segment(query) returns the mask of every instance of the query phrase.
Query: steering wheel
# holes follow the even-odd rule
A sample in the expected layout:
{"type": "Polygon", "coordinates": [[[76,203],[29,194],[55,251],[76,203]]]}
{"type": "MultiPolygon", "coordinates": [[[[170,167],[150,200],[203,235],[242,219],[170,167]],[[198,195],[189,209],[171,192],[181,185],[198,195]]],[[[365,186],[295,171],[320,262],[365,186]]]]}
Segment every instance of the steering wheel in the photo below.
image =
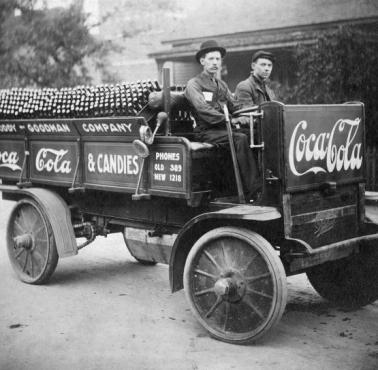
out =
{"type": "Polygon", "coordinates": [[[258,110],[259,108],[259,106],[258,105],[254,105],[252,106],[246,107],[238,110],[234,112],[233,111],[233,116],[237,116],[243,114],[254,112],[258,110]]]}

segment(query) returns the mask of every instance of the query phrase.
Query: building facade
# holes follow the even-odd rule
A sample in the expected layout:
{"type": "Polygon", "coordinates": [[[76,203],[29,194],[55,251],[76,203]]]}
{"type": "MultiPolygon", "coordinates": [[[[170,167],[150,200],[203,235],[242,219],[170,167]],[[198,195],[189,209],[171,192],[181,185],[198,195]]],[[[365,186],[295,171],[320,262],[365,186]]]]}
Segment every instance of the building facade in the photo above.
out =
{"type": "Polygon", "coordinates": [[[227,54],[223,62],[222,78],[227,81],[232,91],[238,82],[248,77],[250,72],[251,56],[256,50],[263,49],[274,53],[277,59],[272,76],[272,81],[278,81],[281,87],[289,87],[296,72],[296,62],[293,51],[299,43],[314,43],[320,31],[331,30],[341,26],[355,24],[371,26],[373,32],[377,30],[378,18],[378,3],[374,0],[287,0],[283,2],[275,0],[237,0],[231,4],[227,1],[207,2],[199,6],[187,17],[187,21],[178,26],[174,33],[174,37],[163,39],[161,50],[149,54],[156,62],[160,74],[163,67],[170,67],[173,83],[184,84],[202,69],[195,60],[194,55],[202,42],[211,38],[216,40],[227,49],[227,54]]]}

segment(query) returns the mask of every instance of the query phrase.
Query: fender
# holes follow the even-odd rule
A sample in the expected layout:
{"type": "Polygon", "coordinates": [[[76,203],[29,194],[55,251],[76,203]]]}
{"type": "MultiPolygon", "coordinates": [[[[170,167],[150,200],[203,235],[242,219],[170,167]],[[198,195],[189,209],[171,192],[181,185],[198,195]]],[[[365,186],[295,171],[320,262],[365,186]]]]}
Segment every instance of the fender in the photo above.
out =
{"type": "Polygon", "coordinates": [[[172,292],[178,291],[183,288],[183,272],[187,256],[195,241],[202,235],[209,230],[220,226],[229,225],[234,221],[249,221],[262,222],[269,221],[281,218],[281,214],[276,207],[264,207],[248,205],[237,205],[232,207],[213,212],[204,213],[195,217],[186,223],[178,235],[172,248],[169,265],[169,274],[170,284],[172,292]]]}
{"type": "Polygon", "coordinates": [[[77,245],[71,220],[70,212],[64,200],[56,193],[50,190],[39,188],[18,188],[17,186],[5,185],[0,185],[0,191],[5,193],[16,194],[29,197],[35,200],[42,207],[46,214],[51,225],[56,243],[58,254],[60,258],[72,256],[78,254],[77,245]]]}

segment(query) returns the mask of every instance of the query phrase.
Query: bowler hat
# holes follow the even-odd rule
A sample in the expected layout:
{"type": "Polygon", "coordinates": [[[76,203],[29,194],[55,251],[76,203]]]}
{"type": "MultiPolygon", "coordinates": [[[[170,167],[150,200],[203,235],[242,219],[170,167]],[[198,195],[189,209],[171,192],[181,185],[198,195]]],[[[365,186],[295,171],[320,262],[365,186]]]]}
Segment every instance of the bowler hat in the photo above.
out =
{"type": "Polygon", "coordinates": [[[200,62],[200,58],[207,53],[213,51],[219,51],[221,54],[222,58],[225,56],[226,52],[226,51],[223,47],[219,46],[217,42],[214,40],[209,40],[204,42],[203,42],[200,47],[200,49],[196,54],[196,59],[198,63],[200,62]]]}
{"type": "Polygon", "coordinates": [[[272,53],[265,51],[261,50],[256,52],[255,52],[252,57],[252,62],[255,62],[257,59],[262,58],[270,60],[271,62],[275,62],[275,57],[272,53]]]}

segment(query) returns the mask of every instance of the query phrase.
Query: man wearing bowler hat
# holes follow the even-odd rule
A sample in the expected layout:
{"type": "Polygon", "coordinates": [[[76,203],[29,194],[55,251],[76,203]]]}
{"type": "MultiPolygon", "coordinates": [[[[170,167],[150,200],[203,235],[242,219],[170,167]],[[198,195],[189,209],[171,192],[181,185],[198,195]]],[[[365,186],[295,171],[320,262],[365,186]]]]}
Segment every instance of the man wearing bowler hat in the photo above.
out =
{"type": "MultiPolygon", "coordinates": [[[[222,63],[222,58],[226,55],[226,50],[213,40],[205,41],[200,47],[200,49],[196,54],[196,60],[203,66],[203,70],[200,74],[188,81],[185,91],[185,95],[195,110],[194,115],[196,122],[196,139],[200,141],[216,144],[225,144],[229,143],[226,124],[226,119],[223,110],[225,103],[231,113],[240,107],[230,92],[226,83],[218,78],[222,63]]],[[[250,199],[257,192],[261,186],[259,179],[258,170],[254,156],[249,146],[250,141],[249,136],[249,129],[234,129],[233,136],[237,160],[239,167],[245,197],[250,199]]],[[[242,123],[242,119],[248,119],[248,117],[232,118],[232,124],[242,123]]]]}
{"type": "Polygon", "coordinates": [[[260,105],[262,102],[275,100],[275,93],[265,84],[269,78],[272,71],[275,58],[273,54],[266,51],[260,50],[253,54],[251,63],[252,71],[250,77],[240,82],[237,86],[235,91],[235,95],[240,103],[242,104],[243,108],[254,105],[260,105]]]}

